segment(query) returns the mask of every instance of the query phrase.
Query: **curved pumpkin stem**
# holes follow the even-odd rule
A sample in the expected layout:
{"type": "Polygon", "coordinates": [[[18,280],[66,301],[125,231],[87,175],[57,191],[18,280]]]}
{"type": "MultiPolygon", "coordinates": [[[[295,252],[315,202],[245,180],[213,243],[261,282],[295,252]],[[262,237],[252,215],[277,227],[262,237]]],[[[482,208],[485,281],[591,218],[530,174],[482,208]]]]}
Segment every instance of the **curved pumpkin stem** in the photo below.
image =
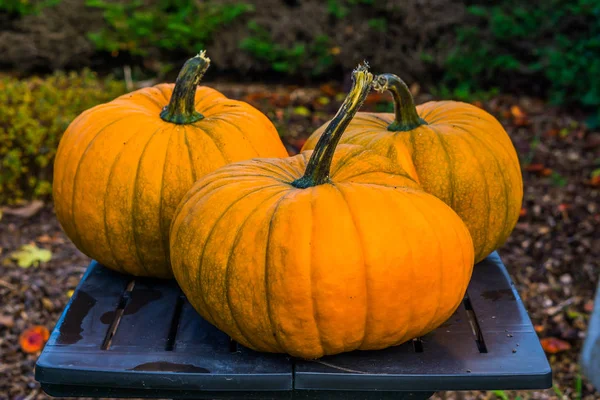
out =
{"type": "Polygon", "coordinates": [[[399,77],[393,74],[388,73],[379,75],[374,79],[373,88],[379,92],[390,91],[394,99],[395,119],[387,128],[391,131],[409,131],[421,125],[427,125],[427,122],[418,115],[411,92],[405,82],[399,77]]]}
{"type": "Polygon", "coordinates": [[[175,86],[169,104],[161,111],[160,116],[162,120],[177,124],[189,124],[200,120],[205,117],[195,109],[195,97],[197,86],[210,64],[210,59],[205,55],[206,51],[202,51],[197,55],[186,62],[180,71],[176,80],[175,86]]]}
{"type": "Polygon", "coordinates": [[[373,80],[373,76],[368,70],[368,66],[365,62],[365,65],[360,65],[352,73],[353,86],[336,114],[329,124],[320,138],[308,163],[304,175],[290,184],[297,188],[306,188],[328,183],[331,164],[336,147],[344,131],[358,110],[364,102],[371,88],[373,80]]]}

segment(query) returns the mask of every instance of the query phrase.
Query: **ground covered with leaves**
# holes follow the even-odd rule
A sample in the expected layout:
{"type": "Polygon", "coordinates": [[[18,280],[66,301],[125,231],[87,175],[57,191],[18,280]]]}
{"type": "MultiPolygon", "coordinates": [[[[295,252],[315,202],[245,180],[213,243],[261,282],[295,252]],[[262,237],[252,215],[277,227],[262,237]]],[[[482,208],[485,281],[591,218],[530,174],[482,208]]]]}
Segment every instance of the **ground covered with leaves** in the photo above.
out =
{"type": "MultiPolygon", "coordinates": [[[[598,227],[600,223],[600,133],[586,128],[581,122],[584,118],[572,111],[554,109],[537,100],[500,96],[475,104],[497,116],[510,134],[521,159],[525,190],[523,207],[517,227],[500,252],[521,294],[552,365],[555,387],[549,390],[534,392],[458,392],[439,393],[437,399],[594,399],[600,397],[580,375],[578,363],[579,354],[593,304],[593,296],[600,272],[600,238],[598,227]]],[[[90,260],[79,252],[62,232],[53,212],[51,203],[34,202],[15,208],[3,208],[0,224],[0,365],[0,400],[30,400],[47,398],[33,378],[35,362],[43,345],[90,260]]],[[[291,155],[297,153],[308,135],[334,114],[347,88],[330,84],[310,89],[285,86],[240,86],[221,84],[216,86],[230,96],[248,101],[265,112],[276,125],[291,155]]],[[[387,95],[372,94],[364,108],[372,110],[391,111],[387,95]]],[[[411,88],[420,102],[430,100],[416,85],[411,88]]]]}

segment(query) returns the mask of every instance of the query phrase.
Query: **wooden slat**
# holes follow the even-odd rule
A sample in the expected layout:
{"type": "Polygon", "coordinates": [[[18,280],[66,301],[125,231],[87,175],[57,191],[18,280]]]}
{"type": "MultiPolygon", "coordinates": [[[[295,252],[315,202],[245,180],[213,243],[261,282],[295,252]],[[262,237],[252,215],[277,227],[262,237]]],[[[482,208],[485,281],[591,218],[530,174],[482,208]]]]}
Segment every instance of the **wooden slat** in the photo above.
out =
{"type": "Polygon", "coordinates": [[[468,292],[481,329],[485,332],[533,332],[533,328],[528,315],[497,253],[494,253],[483,261],[475,266],[468,292]]]}
{"type": "Polygon", "coordinates": [[[110,315],[118,306],[121,297],[127,285],[132,278],[128,276],[115,272],[100,265],[94,261],[82,279],[70,302],[65,309],[61,318],[58,322],[55,330],[46,346],[65,346],[72,347],[82,350],[86,348],[99,349],[111,322],[110,315]]]}
{"type": "Polygon", "coordinates": [[[170,330],[176,308],[177,300],[181,292],[175,281],[155,280],[147,279],[137,279],[129,300],[125,307],[121,318],[109,348],[110,351],[121,351],[126,349],[141,353],[150,351],[161,352],[166,350],[170,330]]]}

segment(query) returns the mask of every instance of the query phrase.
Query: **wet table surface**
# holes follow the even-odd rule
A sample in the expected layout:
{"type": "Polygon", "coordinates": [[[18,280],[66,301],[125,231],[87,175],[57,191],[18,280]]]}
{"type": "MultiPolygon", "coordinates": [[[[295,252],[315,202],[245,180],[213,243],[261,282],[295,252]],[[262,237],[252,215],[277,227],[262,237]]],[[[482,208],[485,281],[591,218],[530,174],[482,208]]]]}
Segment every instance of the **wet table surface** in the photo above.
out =
{"type": "Polygon", "coordinates": [[[46,393],[57,396],[188,398],[303,398],[345,399],[426,398],[436,391],[451,390],[539,389],[551,387],[551,370],[527,313],[497,252],[475,266],[473,276],[463,303],[449,320],[433,332],[402,345],[378,351],[356,351],[309,361],[296,359],[283,355],[258,353],[232,342],[229,337],[202,319],[191,306],[175,282],[134,277],[123,275],[92,262],[65,309],[36,365],[36,378],[46,393]]]}

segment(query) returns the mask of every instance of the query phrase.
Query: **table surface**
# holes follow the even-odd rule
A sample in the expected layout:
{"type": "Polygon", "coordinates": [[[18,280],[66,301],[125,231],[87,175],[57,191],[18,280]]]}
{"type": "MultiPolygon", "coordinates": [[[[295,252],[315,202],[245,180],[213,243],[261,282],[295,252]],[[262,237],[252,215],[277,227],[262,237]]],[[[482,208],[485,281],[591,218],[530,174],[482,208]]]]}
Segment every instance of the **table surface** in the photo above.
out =
{"type": "Polygon", "coordinates": [[[424,393],[448,390],[539,389],[551,387],[551,370],[528,315],[497,252],[476,265],[464,302],[449,320],[433,332],[402,345],[378,351],[358,351],[325,357],[314,361],[295,359],[285,355],[258,353],[231,341],[229,337],[202,319],[191,306],[175,282],[123,275],[92,262],[65,309],[36,365],[36,378],[47,393],[58,396],[164,397],[179,398],[315,398],[326,392],[326,398],[349,398],[349,394],[361,394],[360,398],[383,398],[387,394],[399,399],[397,391],[424,393]]]}

